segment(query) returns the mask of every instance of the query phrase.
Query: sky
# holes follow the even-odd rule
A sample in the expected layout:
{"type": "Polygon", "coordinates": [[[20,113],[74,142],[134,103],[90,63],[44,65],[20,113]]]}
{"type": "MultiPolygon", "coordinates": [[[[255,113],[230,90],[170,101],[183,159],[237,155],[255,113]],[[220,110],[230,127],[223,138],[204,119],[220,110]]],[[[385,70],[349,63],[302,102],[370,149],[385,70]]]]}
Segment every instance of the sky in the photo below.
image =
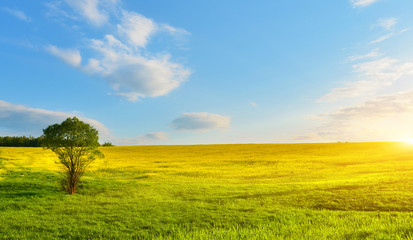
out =
{"type": "Polygon", "coordinates": [[[287,1],[273,0],[251,1],[133,0],[47,0],[43,1],[21,0],[2,0],[0,6],[0,136],[40,136],[47,126],[75,116],[98,129],[101,142],[109,141],[116,145],[259,143],[345,142],[362,141],[408,141],[413,139],[413,7],[413,1],[399,0],[305,0],[287,1]]]}

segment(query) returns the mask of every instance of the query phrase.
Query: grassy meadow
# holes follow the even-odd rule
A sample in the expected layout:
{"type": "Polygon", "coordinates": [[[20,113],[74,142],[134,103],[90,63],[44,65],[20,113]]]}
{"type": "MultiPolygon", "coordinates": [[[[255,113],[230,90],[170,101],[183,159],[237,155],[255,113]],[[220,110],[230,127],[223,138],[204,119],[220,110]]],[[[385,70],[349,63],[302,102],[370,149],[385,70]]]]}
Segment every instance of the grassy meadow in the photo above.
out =
{"type": "Polygon", "coordinates": [[[224,145],[110,147],[100,148],[107,158],[96,160],[83,178],[78,194],[68,195],[61,189],[59,167],[55,162],[54,152],[40,148],[22,148],[0,147],[0,239],[321,239],[413,239],[413,145],[402,143],[332,143],[328,144],[246,144],[224,145]]]}

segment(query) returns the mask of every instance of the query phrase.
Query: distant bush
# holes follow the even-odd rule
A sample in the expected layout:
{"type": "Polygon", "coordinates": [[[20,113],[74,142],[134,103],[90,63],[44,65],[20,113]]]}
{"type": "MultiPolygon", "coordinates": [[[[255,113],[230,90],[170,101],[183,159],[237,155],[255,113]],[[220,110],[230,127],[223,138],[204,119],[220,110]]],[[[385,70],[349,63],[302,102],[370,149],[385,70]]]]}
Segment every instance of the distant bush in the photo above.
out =
{"type": "Polygon", "coordinates": [[[15,147],[40,147],[41,145],[42,137],[35,138],[31,136],[29,137],[23,136],[17,137],[19,136],[0,136],[0,146],[15,147]]]}
{"type": "Polygon", "coordinates": [[[115,146],[110,142],[106,142],[102,144],[101,145],[101,146],[106,147],[111,146],[115,146]]]}

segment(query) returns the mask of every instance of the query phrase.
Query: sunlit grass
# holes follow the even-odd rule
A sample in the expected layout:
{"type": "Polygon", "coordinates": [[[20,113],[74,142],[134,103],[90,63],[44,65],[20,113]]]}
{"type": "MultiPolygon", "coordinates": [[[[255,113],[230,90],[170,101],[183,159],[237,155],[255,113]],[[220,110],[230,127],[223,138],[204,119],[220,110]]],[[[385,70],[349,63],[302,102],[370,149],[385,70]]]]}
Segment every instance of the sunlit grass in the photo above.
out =
{"type": "Polygon", "coordinates": [[[100,148],[107,158],[97,160],[84,178],[78,194],[73,196],[66,195],[60,188],[58,169],[53,152],[37,148],[0,148],[0,226],[4,238],[81,238],[192,239],[275,239],[413,239],[413,145],[402,143],[335,143],[331,144],[275,144],[113,147],[100,148]]]}

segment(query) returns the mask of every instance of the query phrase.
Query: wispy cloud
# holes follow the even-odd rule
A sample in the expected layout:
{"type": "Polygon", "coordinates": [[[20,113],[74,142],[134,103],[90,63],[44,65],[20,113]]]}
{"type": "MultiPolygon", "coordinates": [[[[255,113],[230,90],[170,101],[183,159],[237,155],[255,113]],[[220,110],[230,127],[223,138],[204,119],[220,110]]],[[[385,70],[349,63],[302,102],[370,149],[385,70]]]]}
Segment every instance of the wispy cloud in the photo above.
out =
{"type": "Polygon", "coordinates": [[[306,140],[341,141],[345,140],[360,141],[397,140],[406,136],[406,134],[413,135],[413,125],[410,123],[413,116],[413,91],[405,91],[376,97],[357,105],[342,108],[335,112],[328,114],[321,114],[311,119],[321,121],[321,125],[309,133],[296,137],[297,140],[306,140]]]}
{"type": "Polygon", "coordinates": [[[394,33],[389,33],[387,34],[382,36],[370,42],[370,44],[376,44],[384,41],[392,37],[393,35],[394,37],[394,33]]]}
{"type": "MultiPolygon", "coordinates": [[[[111,86],[115,94],[123,97],[130,101],[135,101],[145,97],[155,97],[167,95],[171,91],[176,88],[190,76],[191,72],[186,68],[180,64],[173,61],[172,57],[169,53],[165,52],[161,54],[153,54],[145,48],[151,38],[157,33],[166,32],[170,34],[187,34],[186,30],[175,28],[165,24],[161,24],[157,23],[153,20],[134,12],[127,11],[119,7],[119,17],[113,20],[117,23],[111,27],[109,32],[103,35],[106,37],[99,39],[85,39],[86,44],[83,49],[88,57],[82,66],[81,61],[80,50],[64,50],[52,45],[48,47],[48,51],[62,59],[67,63],[80,69],[88,74],[97,75],[106,80],[111,86]]],[[[109,1],[112,5],[118,2],[109,0],[98,2],[94,0],[78,0],[67,4],[75,8],[80,7],[85,8],[83,18],[89,21],[96,18],[96,23],[104,23],[111,24],[109,17],[105,10],[110,4],[102,4],[109,1]]],[[[62,9],[60,5],[57,9],[62,9]]]]}
{"type": "Polygon", "coordinates": [[[134,145],[142,145],[155,144],[161,142],[167,141],[168,140],[167,133],[165,132],[153,132],[140,136],[132,138],[114,138],[112,142],[116,145],[129,145],[127,146],[134,145]]]}
{"type": "Polygon", "coordinates": [[[68,64],[71,65],[75,67],[77,67],[81,65],[81,56],[79,51],[74,49],[62,49],[52,45],[50,45],[46,47],[46,50],[52,54],[58,57],[68,64]]]}
{"type": "Polygon", "coordinates": [[[399,31],[393,31],[382,36],[376,39],[371,41],[370,44],[376,44],[384,41],[392,37],[400,35],[409,30],[408,28],[405,28],[399,31]]]}
{"type": "Polygon", "coordinates": [[[250,102],[249,104],[254,107],[255,107],[259,106],[254,102],[250,102]]]}
{"type": "Polygon", "coordinates": [[[5,12],[6,12],[11,15],[19,19],[27,22],[31,22],[31,18],[24,13],[23,11],[9,8],[5,7],[4,7],[1,9],[5,12]]]}
{"type": "Polygon", "coordinates": [[[356,8],[357,7],[365,7],[373,4],[379,1],[380,0],[351,0],[352,5],[356,8]]]}
{"type": "Polygon", "coordinates": [[[76,14],[70,13],[66,11],[63,9],[63,5],[65,5],[65,3],[61,1],[55,1],[51,2],[45,2],[44,5],[46,8],[46,16],[51,18],[60,19],[58,20],[67,19],[73,20],[80,21],[81,17],[76,14]]]}
{"type": "Polygon", "coordinates": [[[406,76],[413,74],[413,63],[409,62],[401,63],[398,60],[385,57],[377,60],[364,62],[353,65],[353,71],[359,74],[360,81],[346,82],[344,83],[345,87],[334,88],[327,94],[316,101],[321,102],[333,102],[345,98],[350,98],[362,96],[368,96],[373,94],[384,87],[392,85],[396,81],[406,76]]]}
{"type": "Polygon", "coordinates": [[[385,33],[381,36],[371,41],[370,40],[370,44],[377,44],[382,42],[392,37],[400,35],[408,30],[408,29],[397,30],[396,27],[398,20],[399,19],[392,17],[389,18],[384,18],[378,19],[376,24],[372,25],[371,28],[378,28],[383,29],[385,33]]]}
{"type": "Polygon", "coordinates": [[[397,18],[391,17],[389,18],[382,18],[378,19],[377,23],[372,26],[372,28],[379,27],[385,30],[389,31],[393,29],[396,25],[398,21],[397,18]]]}
{"type": "MultiPolygon", "coordinates": [[[[353,72],[357,74],[357,80],[344,82],[344,86],[332,89],[329,93],[318,99],[318,102],[333,102],[349,98],[354,98],[353,101],[361,101],[361,103],[341,108],[329,113],[309,116],[307,120],[318,122],[318,127],[311,129],[305,134],[296,137],[295,140],[306,141],[397,141],[413,132],[413,126],[410,121],[413,117],[413,90],[377,96],[386,88],[401,80],[413,75],[413,62],[405,62],[392,58],[383,56],[377,48],[367,54],[352,56],[347,59],[353,62],[358,61],[352,65],[353,72]]],[[[375,24],[371,26],[371,29],[379,29],[382,36],[370,42],[370,44],[377,44],[406,31],[406,28],[400,31],[395,28],[398,22],[397,18],[381,18],[375,24]]],[[[364,7],[372,4],[378,1],[358,0],[352,1],[354,7],[364,7]]]]}
{"type": "Polygon", "coordinates": [[[89,24],[95,27],[101,27],[108,23],[109,19],[110,12],[116,12],[118,0],[59,0],[57,1],[52,1],[44,3],[47,9],[46,15],[60,20],[67,19],[78,21],[85,21],[89,24]]]}
{"type": "Polygon", "coordinates": [[[90,23],[97,26],[101,26],[102,25],[108,21],[108,16],[106,12],[102,9],[99,8],[99,3],[101,3],[105,1],[91,0],[66,0],[65,2],[84,18],[90,23]]]}
{"type": "Polygon", "coordinates": [[[351,56],[348,58],[350,61],[355,61],[367,59],[377,57],[381,55],[381,52],[380,54],[379,49],[376,49],[372,50],[372,51],[368,53],[363,55],[359,55],[351,56]]]}
{"type": "MultiPolygon", "coordinates": [[[[78,115],[74,113],[59,112],[36,108],[32,108],[22,105],[18,105],[0,100],[0,135],[29,135],[38,136],[42,134],[42,129],[46,128],[48,125],[62,122],[66,118],[78,115]]],[[[78,116],[79,119],[94,126],[99,132],[101,137],[106,138],[110,137],[110,131],[101,123],[93,119],[78,116]]]]}
{"type": "Polygon", "coordinates": [[[231,121],[230,117],[217,114],[210,113],[204,112],[200,112],[198,113],[184,113],[183,116],[174,120],[170,123],[170,127],[176,130],[181,131],[187,131],[204,132],[216,129],[225,129],[230,128],[230,121],[231,121]]]}
{"type": "Polygon", "coordinates": [[[184,29],[180,28],[176,28],[166,24],[163,24],[159,25],[159,27],[160,29],[168,32],[172,34],[180,34],[188,35],[192,34],[184,29]]]}

